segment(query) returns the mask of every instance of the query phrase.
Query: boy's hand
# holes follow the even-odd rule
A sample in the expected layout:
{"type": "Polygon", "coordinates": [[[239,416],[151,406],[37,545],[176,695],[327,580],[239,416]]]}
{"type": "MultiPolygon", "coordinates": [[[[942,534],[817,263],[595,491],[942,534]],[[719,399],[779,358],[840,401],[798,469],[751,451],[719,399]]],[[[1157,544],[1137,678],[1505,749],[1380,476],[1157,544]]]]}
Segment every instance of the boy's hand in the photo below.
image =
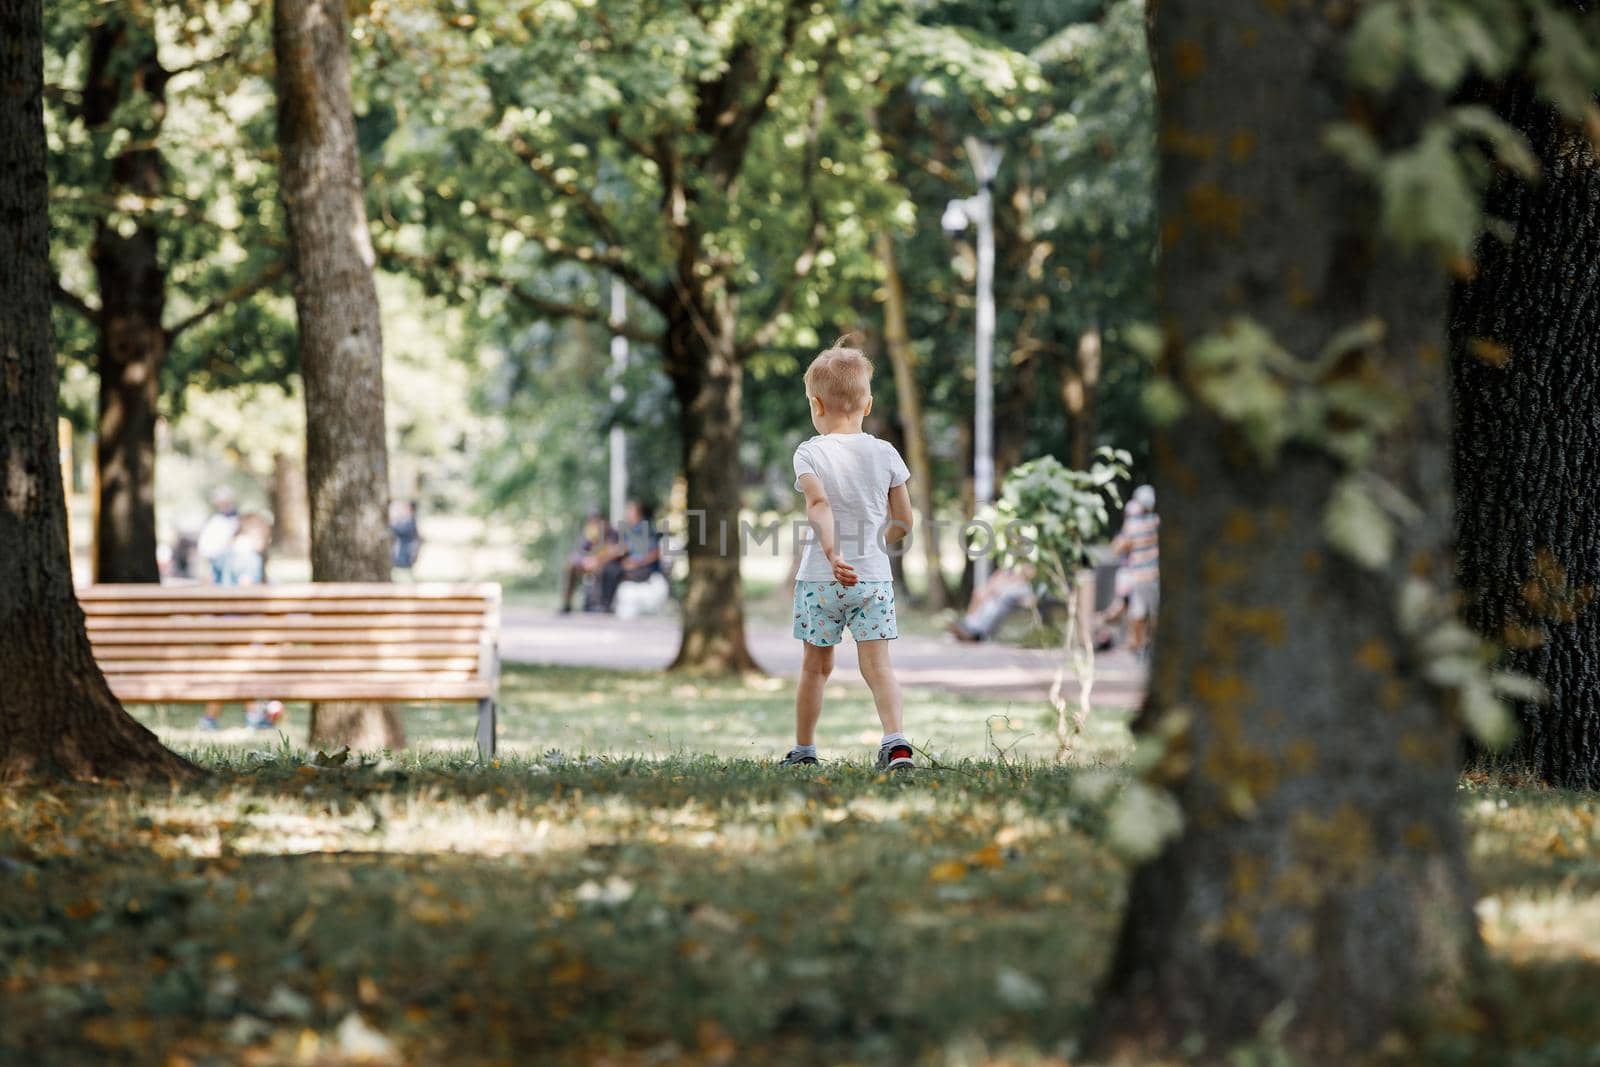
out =
{"type": "Polygon", "coordinates": [[[829,557],[834,578],[839,584],[847,587],[854,586],[859,580],[856,571],[843,557],[835,553],[829,557]]]}

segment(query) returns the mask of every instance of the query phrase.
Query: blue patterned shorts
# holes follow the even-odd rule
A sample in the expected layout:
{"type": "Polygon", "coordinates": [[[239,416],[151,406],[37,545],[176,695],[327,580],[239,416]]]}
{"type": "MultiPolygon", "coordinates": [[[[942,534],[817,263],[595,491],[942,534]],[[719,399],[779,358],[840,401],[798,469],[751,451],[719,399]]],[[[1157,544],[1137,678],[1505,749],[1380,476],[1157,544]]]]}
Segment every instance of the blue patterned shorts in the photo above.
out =
{"type": "Polygon", "coordinates": [[[797,581],[795,585],[793,636],[812,645],[831,646],[839,644],[846,624],[857,641],[898,638],[893,581],[861,581],[851,588],[834,581],[797,581]]]}

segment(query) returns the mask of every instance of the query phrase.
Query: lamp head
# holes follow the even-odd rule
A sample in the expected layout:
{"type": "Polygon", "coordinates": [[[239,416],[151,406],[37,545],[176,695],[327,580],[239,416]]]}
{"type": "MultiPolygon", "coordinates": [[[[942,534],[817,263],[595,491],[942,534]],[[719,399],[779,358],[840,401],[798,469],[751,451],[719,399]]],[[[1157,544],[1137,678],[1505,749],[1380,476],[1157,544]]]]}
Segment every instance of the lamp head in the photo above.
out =
{"type": "Polygon", "coordinates": [[[965,230],[969,221],[964,205],[958,200],[953,200],[948,203],[941,220],[941,227],[947,235],[953,236],[965,230]]]}

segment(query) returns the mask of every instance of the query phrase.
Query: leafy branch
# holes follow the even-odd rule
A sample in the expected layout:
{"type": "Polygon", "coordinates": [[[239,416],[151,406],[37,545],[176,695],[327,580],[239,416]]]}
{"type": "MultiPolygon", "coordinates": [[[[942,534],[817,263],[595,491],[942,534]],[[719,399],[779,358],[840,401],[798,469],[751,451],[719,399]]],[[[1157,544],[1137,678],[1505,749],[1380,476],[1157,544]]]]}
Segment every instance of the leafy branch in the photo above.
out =
{"type": "Polygon", "coordinates": [[[274,262],[254,277],[246,280],[220,294],[193,313],[166,330],[169,344],[182,334],[235,303],[242,301],[273,284],[288,272],[288,260],[281,259],[274,262]]]}

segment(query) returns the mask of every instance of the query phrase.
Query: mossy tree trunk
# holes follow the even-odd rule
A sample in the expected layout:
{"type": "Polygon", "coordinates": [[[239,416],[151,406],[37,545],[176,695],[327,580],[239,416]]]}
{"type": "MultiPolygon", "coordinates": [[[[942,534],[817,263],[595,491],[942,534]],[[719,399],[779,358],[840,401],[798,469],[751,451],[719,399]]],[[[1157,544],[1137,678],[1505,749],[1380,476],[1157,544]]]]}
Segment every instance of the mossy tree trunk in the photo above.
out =
{"type": "MultiPolygon", "coordinates": [[[[309,494],[312,577],[314,581],[388,582],[390,578],[391,550],[381,332],[373,268],[375,259],[367,225],[352,106],[349,53],[343,0],[277,0],[273,9],[282,182],[294,267],[294,288],[307,415],[306,469],[309,494]]],[[[368,749],[404,747],[405,738],[398,712],[380,703],[317,704],[312,716],[311,743],[368,749]]]]}
{"type": "Polygon", "coordinates": [[[1080,470],[1088,469],[1094,452],[1097,429],[1099,383],[1101,373],[1103,340],[1099,325],[1092,325],[1081,333],[1077,343],[1072,364],[1063,369],[1061,385],[1062,402],[1070,421],[1071,433],[1070,459],[1072,468],[1080,470]]]}
{"type": "Polygon", "coordinates": [[[160,65],[153,28],[146,17],[136,13],[109,13],[90,27],[82,116],[89,130],[110,142],[122,134],[127,145],[108,162],[106,202],[118,204],[115,214],[98,219],[90,252],[101,302],[97,314],[99,394],[97,436],[98,489],[95,576],[101,582],[158,582],[155,500],[155,460],[160,378],[171,343],[162,319],[166,301],[166,273],[161,263],[154,207],[167,192],[165,168],[157,143],[165,113],[168,72],[160,65]]]}
{"type": "Polygon", "coordinates": [[[1163,131],[1159,201],[1163,234],[1160,301],[1167,342],[1157,374],[1186,384],[1194,345],[1248,316],[1297,357],[1315,358],[1336,334],[1367,319],[1383,323],[1382,341],[1347,353],[1335,375],[1407,399],[1407,416],[1380,441],[1370,469],[1416,506],[1388,566],[1368,570],[1329,550],[1323,520],[1341,467],[1315,444],[1290,445],[1266,464],[1232,424],[1197,402],[1154,441],[1155,480],[1162,498],[1162,604],[1152,690],[1137,728],[1172,737],[1151,778],[1175,793],[1184,829],[1135,874],[1121,936],[1096,1015],[1095,1052],[1159,1053],[1214,1062],[1279,1018],[1284,1043],[1308,1063],[1354,1063],[1417,1015],[1455,1003],[1469,982],[1477,940],[1455,792],[1459,738],[1444,694],[1429,685],[1396,616],[1397,593],[1409,576],[1448,589],[1450,521],[1444,343],[1448,278],[1435,261],[1389,244],[1379,224],[1375,192],[1324,149],[1327,125],[1359,113],[1383,144],[1409,143],[1439,105],[1414,85],[1392,100],[1359,99],[1343,82],[1346,26],[1318,5],[1218,4],[1164,0],[1154,34],[1163,131]]]}
{"type": "Polygon", "coordinates": [[[1531,183],[1506,174],[1490,192],[1487,212],[1512,226],[1511,240],[1489,235],[1477,249],[1475,277],[1456,292],[1452,331],[1459,572],[1471,621],[1488,640],[1506,646],[1508,667],[1544,682],[1549,702],[1520,708],[1521,735],[1509,758],[1556,786],[1592,789],[1600,787],[1600,580],[1600,279],[1600,164],[1590,137],[1536,98],[1532,86],[1520,79],[1498,89],[1487,102],[1526,136],[1542,165],[1541,178],[1531,183]]]}
{"type": "Polygon", "coordinates": [[[7,75],[0,97],[0,636],[0,783],[32,777],[108,778],[189,777],[195,769],[170,751],[124,711],[110,691],[94,659],[72,584],[56,424],[58,382],[49,317],[53,285],[48,253],[48,203],[43,112],[42,12],[39,0],[0,0],[0,61],[7,75]]]}
{"type": "Polygon", "coordinates": [[[677,394],[688,514],[684,536],[689,572],[682,610],[682,637],[673,668],[692,673],[729,674],[759,671],[746,641],[741,573],[740,489],[743,481],[739,447],[742,412],[743,364],[736,345],[735,314],[722,300],[695,298],[701,288],[684,289],[686,303],[665,308],[668,327],[664,348],[666,369],[677,394]]]}

